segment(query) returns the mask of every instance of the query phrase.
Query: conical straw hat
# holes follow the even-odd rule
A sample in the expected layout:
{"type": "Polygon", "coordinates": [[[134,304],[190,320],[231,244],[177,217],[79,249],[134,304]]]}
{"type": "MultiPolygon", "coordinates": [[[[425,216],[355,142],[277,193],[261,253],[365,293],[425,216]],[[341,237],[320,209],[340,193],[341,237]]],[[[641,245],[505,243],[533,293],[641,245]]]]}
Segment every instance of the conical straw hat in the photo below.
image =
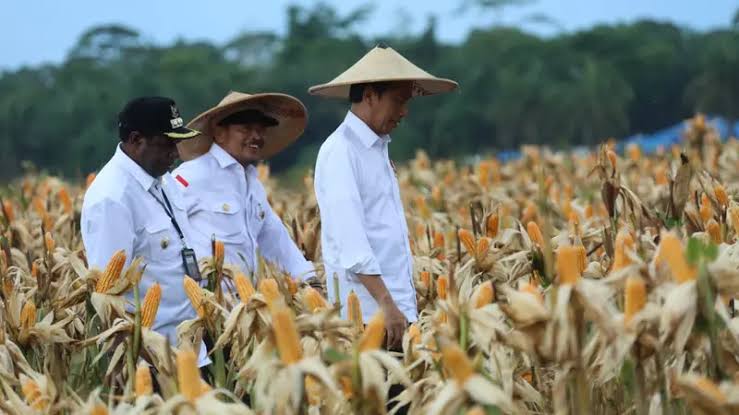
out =
{"type": "Polygon", "coordinates": [[[438,78],[426,72],[415,65],[391,48],[386,46],[377,46],[368,53],[352,66],[329,83],[318,85],[309,88],[309,93],[313,95],[338,98],[349,98],[350,86],[354,84],[390,81],[410,81],[414,83],[413,96],[423,96],[449,92],[458,88],[458,84],[454,81],[448,79],[438,78]]]}
{"type": "Polygon", "coordinates": [[[214,107],[200,114],[188,123],[188,127],[198,130],[203,134],[195,138],[178,143],[178,149],[181,159],[185,161],[193,159],[207,152],[212,144],[215,125],[226,117],[237,112],[252,109],[261,111],[267,116],[276,119],[279,124],[266,129],[264,146],[262,150],[262,157],[266,159],[278,153],[288,146],[302,134],[307,124],[307,111],[304,105],[296,98],[285,94],[273,93],[250,94],[232,91],[228,94],[214,107]]]}

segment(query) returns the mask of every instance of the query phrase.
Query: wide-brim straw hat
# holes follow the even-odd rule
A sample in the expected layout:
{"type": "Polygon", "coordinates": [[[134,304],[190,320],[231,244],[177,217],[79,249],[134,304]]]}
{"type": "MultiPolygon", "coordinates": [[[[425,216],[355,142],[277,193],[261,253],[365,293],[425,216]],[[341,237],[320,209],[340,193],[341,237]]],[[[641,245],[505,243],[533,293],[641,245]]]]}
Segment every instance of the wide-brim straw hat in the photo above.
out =
{"type": "Polygon", "coordinates": [[[408,81],[413,82],[413,96],[425,96],[449,92],[458,88],[458,83],[452,80],[436,77],[418,67],[390,47],[380,45],[370,51],[352,66],[333,80],[327,83],[310,87],[309,94],[328,97],[349,99],[350,85],[368,83],[394,81],[408,81]]]}
{"type": "Polygon", "coordinates": [[[304,132],[307,122],[307,110],[301,101],[289,95],[277,93],[268,93],[250,94],[232,91],[228,94],[214,107],[200,114],[188,123],[187,127],[200,131],[202,135],[177,144],[181,160],[188,161],[208,152],[212,144],[215,127],[221,120],[235,113],[247,110],[258,110],[268,117],[278,121],[277,125],[266,128],[261,158],[266,159],[280,152],[296,140],[304,132]]]}

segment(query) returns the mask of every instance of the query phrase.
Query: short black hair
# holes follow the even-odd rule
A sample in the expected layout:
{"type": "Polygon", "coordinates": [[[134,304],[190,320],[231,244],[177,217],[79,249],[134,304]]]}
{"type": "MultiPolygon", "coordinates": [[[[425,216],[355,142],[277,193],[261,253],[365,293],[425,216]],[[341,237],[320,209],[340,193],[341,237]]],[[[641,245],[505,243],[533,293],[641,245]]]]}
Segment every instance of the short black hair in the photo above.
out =
{"type": "Polygon", "coordinates": [[[368,87],[373,89],[378,95],[378,96],[382,96],[384,92],[396,86],[397,86],[397,82],[386,81],[384,82],[379,82],[365,83],[353,84],[350,86],[349,97],[351,103],[358,103],[362,101],[365,89],[368,87]]]}

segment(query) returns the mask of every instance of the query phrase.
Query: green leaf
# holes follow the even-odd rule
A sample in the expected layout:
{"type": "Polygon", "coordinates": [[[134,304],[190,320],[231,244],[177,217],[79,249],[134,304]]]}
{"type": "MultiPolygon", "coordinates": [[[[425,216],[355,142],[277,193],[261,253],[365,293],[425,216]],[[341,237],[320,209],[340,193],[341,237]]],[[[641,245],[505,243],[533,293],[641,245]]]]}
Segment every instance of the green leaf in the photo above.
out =
{"type": "Polygon", "coordinates": [[[703,249],[703,245],[701,241],[696,238],[691,237],[688,242],[686,250],[686,258],[688,262],[692,265],[697,265],[701,258],[703,249]]]}
{"type": "Polygon", "coordinates": [[[706,260],[710,262],[715,260],[718,256],[719,253],[717,244],[712,243],[707,244],[709,245],[704,246],[704,256],[706,260]]]}
{"type": "Polygon", "coordinates": [[[333,364],[351,359],[349,355],[341,352],[333,348],[327,348],[323,353],[323,358],[327,363],[333,364]]]}

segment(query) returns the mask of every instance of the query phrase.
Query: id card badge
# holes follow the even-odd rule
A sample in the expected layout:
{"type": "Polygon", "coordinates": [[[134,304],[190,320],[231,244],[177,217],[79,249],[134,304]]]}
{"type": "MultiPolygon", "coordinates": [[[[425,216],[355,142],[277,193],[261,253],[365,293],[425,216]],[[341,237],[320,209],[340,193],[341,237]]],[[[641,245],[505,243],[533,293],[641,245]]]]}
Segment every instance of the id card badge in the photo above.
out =
{"type": "Polygon", "coordinates": [[[190,248],[183,248],[181,252],[186,275],[196,281],[203,280],[200,273],[197,259],[194,250],[190,248]]]}

